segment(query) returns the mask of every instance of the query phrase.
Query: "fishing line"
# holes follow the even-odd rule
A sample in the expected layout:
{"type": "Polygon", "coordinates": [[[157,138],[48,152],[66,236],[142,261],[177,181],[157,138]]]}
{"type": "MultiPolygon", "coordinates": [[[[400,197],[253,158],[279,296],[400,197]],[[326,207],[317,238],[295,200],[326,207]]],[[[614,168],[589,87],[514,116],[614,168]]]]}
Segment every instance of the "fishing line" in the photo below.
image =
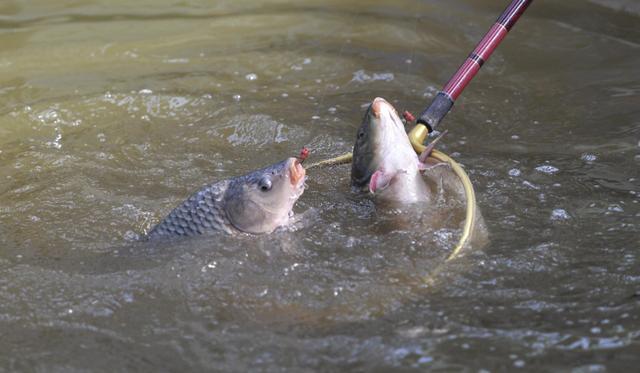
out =
{"type": "MultiPolygon", "coordinates": [[[[468,176],[462,167],[453,159],[444,153],[434,149],[429,157],[439,162],[448,163],[452,170],[462,183],[465,193],[466,204],[465,217],[465,221],[459,241],[445,261],[445,263],[457,257],[470,239],[476,212],[476,203],[475,192],[472,184],[468,176]]],[[[419,156],[427,147],[423,144],[430,131],[424,126],[419,126],[425,131],[411,131],[409,138],[414,149],[419,156]]],[[[306,167],[308,170],[318,167],[324,167],[352,163],[352,153],[346,153],[340,156],[316,162],[306,167]]],[[[407,63],[407,76],[411,75],[412,64],[416,54],[417,47],[414,46],[411,50],[411,63],[407,63]]],[[[419,13],[416,8],[414,22],[414,32],[416,36],[418,32],[419,13]]]]}
{"type": "MultiPolygon", "coordinates": [[[[449,261],[457,257],[460,253],[465,245],[470,239],[477,208],[474,188],[468,176],[462,167],[454,160],[443,152],[433,149],[428,157],[447,164],[448,164],[456,175],[460,180],[464,188],[466,202],[465,217],[465,221],[460,239],[446,260],[449,261]]],[[[414,136],[409,136],[410,141],[414,149],[419,156],[427,148],[424,144],[425,139],[432,133],[436,133],[436,131],[428,131],[418,134],[414,131],[410,132],[414,136]]],[[[415,16],[414,23],[414,35],[418,38],[418,26],[420,14],[417,8],[414,12],[415,16]]],[[[411,50],[411,63],[408,64],[407,73],[411,77],[410,73],[416,53],[417,47],[415,44],[411,50]]],[[[416,2],[416,9],[420,4],[416,2]]]]}

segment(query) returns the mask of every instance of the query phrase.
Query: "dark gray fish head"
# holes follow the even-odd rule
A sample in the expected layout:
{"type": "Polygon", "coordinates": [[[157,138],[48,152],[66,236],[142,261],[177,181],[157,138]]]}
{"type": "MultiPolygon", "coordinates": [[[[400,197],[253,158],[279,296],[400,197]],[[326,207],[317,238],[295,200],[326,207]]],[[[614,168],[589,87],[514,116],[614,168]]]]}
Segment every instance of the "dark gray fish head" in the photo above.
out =
{"type": "Polygon", "coordinates": [[[293,206],[304,190],[304,184],[306,177],[306,172],[297,158],[289,158],[289,159],[231,180],[224,196],[224,210],[231,224],[236,228],[244,232],[256,234],[273,232],[276,228],[287,224],[291,215],[293,206]]]}
{"type": "Polygon", "coordinates": [[[361,189],[368,185],[371,175],[375,172],[376,166],[375,158],[377,148],[375,139],[377,130],[378,121],[372,109],[373,104],[370,104],[365,113],[362,123],[357,132],[356,139],[353,150],[353,154],[351,176],[351,180],[352,186],[361,189]]]}

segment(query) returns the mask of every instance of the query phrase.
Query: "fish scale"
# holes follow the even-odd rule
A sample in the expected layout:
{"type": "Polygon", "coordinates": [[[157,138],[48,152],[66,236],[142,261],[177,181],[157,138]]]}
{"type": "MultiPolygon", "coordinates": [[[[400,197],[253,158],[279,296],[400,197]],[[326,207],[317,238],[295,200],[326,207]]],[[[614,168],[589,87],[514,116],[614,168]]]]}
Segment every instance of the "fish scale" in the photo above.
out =
{"type": "Polygon", "coordinates": [[[148,235],[149,239],[162,236],[189,236],[194,235],[220,232],[230,234],[238,232],[227,218],[223,206],[224,202],[223,199],[228,187],[229,179],[205,186],[200,190],[172,211],[161,223],[154,227],[148,235]]]}
{"type": "Polygon", "coordinates": [[[231,234],[240,233],[260,234],[272,232],[279,227],[287,224],[294,204],[304,190],[305,171],[297,158],[291,157],[283,161],[247,174],[213,183],[202,188],[177,207],[172,212],[150,231],[147,238],[179,236],[188,236],[221,233],[231,234]]]}

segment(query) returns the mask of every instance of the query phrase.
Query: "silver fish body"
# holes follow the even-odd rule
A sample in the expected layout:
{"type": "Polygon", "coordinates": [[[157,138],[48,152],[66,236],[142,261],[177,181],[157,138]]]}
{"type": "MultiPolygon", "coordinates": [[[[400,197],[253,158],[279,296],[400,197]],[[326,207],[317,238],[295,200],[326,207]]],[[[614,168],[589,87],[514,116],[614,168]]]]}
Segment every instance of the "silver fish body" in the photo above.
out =
{"type": "Polygon", "coordinates": [[[367,189],[379,199],[386,201],[407,203],[423,201],[429,201],[431,194],[420,173],[420,169],[424,167],[418,158],[407,136],[404,125],[394,107],[382,98],[375,98],[367,110],[362,123],[357,133],[356,141],[354,145],[351,178],[352,186],[359,189],[367,189]]]}
{"type": "Polygon", "coordinates": [[[293,206],[304,190],[305,170],[296,158],[289,159],[239,177],[224,180],[205,186],[172,211],[148,233],[148,238],[190,236],[217,233],[235,234],[241,232],[255,234],[269,233],[277,228],[288,224],[293,206]]]}
{"type": "MultiPolygon", "coordinates": [[[[404,125],[393,106],[381,98],[375,98],[369,107],[365,115],[354,146],[351,178],[352,186],[358,189],[368,189],[374,196],[377,202],[387,205],[409,204],[417,202],[428,202],[419,206],[418,218],[412,214],[395,215],[398,219],[391,228],[404,227],[417,221],[424,222],[433,230],[448,226],[453,222],[461,227],[466,217],[466,204],[460,203],[466,199],[463,183],[447,163],[437,163],[428,167],[420,161],[411,144],[405,130],[404,125]]],[[[474,205],[475,212],[471,235],[467,243],[474,247],[480,248],[488,243],[488,232],[480,210],[474,205]]],[[[412,211],[405,205],[403,211],[412,211]]]]}

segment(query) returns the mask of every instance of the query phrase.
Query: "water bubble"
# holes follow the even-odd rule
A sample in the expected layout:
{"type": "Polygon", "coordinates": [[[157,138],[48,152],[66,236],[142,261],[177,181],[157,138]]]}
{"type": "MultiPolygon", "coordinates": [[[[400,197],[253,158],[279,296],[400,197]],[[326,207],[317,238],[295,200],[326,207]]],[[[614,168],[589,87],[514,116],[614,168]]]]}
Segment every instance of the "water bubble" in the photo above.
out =
{"type": "Polygon", "coordinates": [[[597,364],[589,364],[587,365],[580,366],[578,367],[573,369],[572,372],[575,373],[603,373],[607,372],[607,368],[605,365],[597,364]]]}
{"type": "Polygon", "coordinates": [[[596,160],[597,158],[597,156],[593,154],[587,153],[586,153],[581,156],[581,159],[586,162],[592,162],[596,160]]]}
{"type": "Polygon", "coordinates": [[[401,348],[403,347],[395,349],[392,353],[393,355],[393,356],[398,359],[404,359],[408,354],[409,356],[410,352],[407,348],[401,348]]]}
{"type": "Polygon", "coordinates": [[[299,71],[303,70],[303,67],[300,65],[292,65],[290,70],[299,71]]]}
{"type": "Polygon", "coordinates": [[[52,147],[56,149],[61,149],[62,146],[61,141],[62,137],[61,133],[57,133],[55,139],[52,141],[50,141],[46,142],[46,145],[50,147],[52,147]]]}
{"type": "Polygon", "coordinates": [[[34,215],[32,215],[31,217],[30,215],[30,219],[32,222],[36,222],[40,221],[40,218],[34,215]]]}
{"type": "Polygon", "coordinates": [[[412,64],[412,59],[406,59],[405,62],[407,64],[412,64]]]}
{"type": "Polygon", "coordinates": [[[542,165],[537,167],[536,166],[535,170],[546,174],[554,174],[558,172],[560,170],[559,169],[551,165],[542,165]]]}
{"type": "Polygon", "coordinates": [[[374,73],[371,75],[367,74],[364,70],[358,70],[353,73],[353,77],[351,81],[360,82],[360,83],[372,81],[383,81],[388,82],[393,81],[395,77],[393,73],[374,73]]]}
{"type": "Polygon", "coordinates": [[[37,115],[37,118],[42,122],[47,122],[56,120],[59,117],[57,111],[54,109],[47,109],[37,115]]]}
{"type": "Polygon", "coordinates": [[[332,107],[328,108],[328,111],[333,114],[334,113],[336,113],[337,109],[335,107],[332,107]]]}
{"type": "Polygon", "coordinates": [[[163,60],[164,63],[175,64],[184,64],[189,63],[189,59],[185,58],[173,58],[171,59],[167,59],[163,60]]]}
{"type": "Polygon", "coordinates": [[[611,204],[607,209],[608,211],[615,212],[624,212],[623,208],[620,205],[616,204],[611,204]]]}
{"type": "Polygon", "coordinates": [[[417,362],[419,364],[425,364],[433,362],[434,359],[432,357],[428,356],[423,356],[419,358],[417,362]]]}
{"type": "Polygon", "coordinates": [[[170,98],[168,102],[169,104],[169,108],[172,109],[176,109],[188,104],[190,100],[185,97],[179,96],[175,96],[170,98]]]}
{"type": "Polygon", "coordinates": [[[96,154],[96,158],[100,160],[104,160],[111,159],[114,157],[111,155],[103,152],[99,152],[96,154]]]}
{"type": "Polygon", "coordinates": [[[520,139],[520,136],[514,134],[514,135],[511,136],[511,139],[516,140],[520,139]]]}
{"type": "Polygon", "coordinates": [[[551,220],[555,221],[559,221],[566,220],[570,219],[570,216],[566,210],[558,208],[559,209],[554,209],[551,214],[551,220]]]}
{"type": "Polygon", "coordinates": [[[146,89],[142,89],[137,93],[145,95],[151,94],[154,92],[150,89],[148,89],[144,88],[146,89]]]}
{"type": "Polygon", "coordinates": [[[127,303],[132,303],[134,300],[134,295],[132,293],[126,292],[124,293],[123,294],[123,300],[127,303]]]}
{"type": "Polygon", "coordinates": [[[237,94],[236,94],[234,95],[233,96],[233,100],[237,102],[239,102],[241,99],[242,98],[241,95],[237,94]]]}
{"type": "Polygon", "coordinates": [[[284,98],[287,98],[289,96],[288,93],[283,93],[280,95],[284,98]]]}
{"type": "Polygon", "coordinates": [[[250,81],[254,81],[258,79],[258,78],[257,74],[253,73],[250,73],[245,76],[246,81],[247,80],[250,81]]]}
{"type": "Polygon", "coordinates": [[[312,120],[316,120],[320,119],[320,116],[315,115],[311,117],[312,120]]]}
{"type": "Polygon", "coordinates": [[[130,230],[128,230],[124,233],[123,238],[127,241],[134,242],[140,240],[140,235],[130,230]]]}
{"type": "Polygon", "coordinates": [[[525,362],[522,360],[518,360],[514,361],[513,365],[518,368],[521,368],[525,366],[525,362]]]}
{"type": "Polygon", "coordinates": [[[303,64],[310,64],[312,61],[312,59],[310,58],[306,58],[303,60],[303,64]]]}
{"type": "Polygon", "coordinates": [[[134,59],[138,58],[138,54],[132,51],[125,51],[124,54],[127,57],[134,59]]]}

